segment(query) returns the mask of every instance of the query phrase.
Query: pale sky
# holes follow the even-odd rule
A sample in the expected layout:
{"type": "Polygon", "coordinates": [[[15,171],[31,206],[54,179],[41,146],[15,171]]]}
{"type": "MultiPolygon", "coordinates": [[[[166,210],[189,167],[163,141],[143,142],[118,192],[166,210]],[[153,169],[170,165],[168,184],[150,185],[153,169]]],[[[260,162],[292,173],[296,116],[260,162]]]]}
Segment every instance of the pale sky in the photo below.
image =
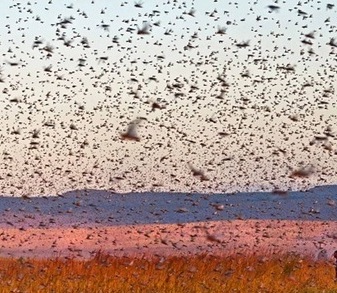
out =
{"type": "Polygon", "coordinates": [[[267,1],[127,1],[7,1],[0,1],[0,37],[2,70],[0,87],[1,125],[0,129],[2,161],[0,172],[2,193],[17,195],[55,194],[66,190],[88,188],[112,189],[119,192],[142,191],[230,192],[234,191],[306,188],[315,184],[336,184],[337,162],[336,58],[337,50],[337,32],[335,24],[337,7],[329,5],[332,1],[267,1]],[[129,123],[140,117],[141,121],[136,130],[139,141],[121,140],[121,133],[125,133],[129,123]],[[296,170],[310,170],[309,175],[303,178],[288,176],[296,170]],[[148,23],[148,34],[136,34],[144,23],[148,23]],[[209,180],[200,180],[202,176],[193,173],[193,168],[198,169],[209,180]],[[152,110],[154,101],[161,109],[152,110]],[[40,134],[33,138],[34,130],[40,134]],[[53,48],[48,57],[48,47],[53,48]],[[272,10],[269,5],[280,7],[272,10]],[[246,42],[248,47],[239,47],[246,42]]]}

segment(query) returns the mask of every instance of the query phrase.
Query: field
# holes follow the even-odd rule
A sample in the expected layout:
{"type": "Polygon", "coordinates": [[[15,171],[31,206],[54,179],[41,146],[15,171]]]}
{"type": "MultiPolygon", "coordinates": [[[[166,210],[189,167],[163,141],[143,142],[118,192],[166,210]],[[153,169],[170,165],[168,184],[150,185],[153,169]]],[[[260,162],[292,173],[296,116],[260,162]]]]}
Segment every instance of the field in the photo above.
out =
{"type": "Polygon", "coordinates": [[[1,287],[0,292],[171,292],[275,292],[337,292],[337,285],[334,281],[334,266],[325,260],[318,260],[293,254],[263,256],[251,255],[231,255],[218,257],[209,255],[198,255],[186,257],[180,256],[173,256],[165,257],[155,256],[148,258],[113,257],[99,250],[92,259],[60,258],[39,259],[35,258],[0,258],[0,275],[1,287]]]}

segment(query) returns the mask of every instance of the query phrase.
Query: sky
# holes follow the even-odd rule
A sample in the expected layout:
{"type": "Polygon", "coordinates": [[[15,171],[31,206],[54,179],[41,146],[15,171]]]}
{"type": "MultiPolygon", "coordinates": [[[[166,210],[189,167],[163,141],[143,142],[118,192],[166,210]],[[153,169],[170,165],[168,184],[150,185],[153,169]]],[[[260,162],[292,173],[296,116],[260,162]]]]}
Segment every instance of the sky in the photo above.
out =
{"type": "Polygon", "coordinates": [[[3,194],[20,195],[51,195],[68,190],[90,188],[107,189],[119,192],[139,191],[228,192],[283,189],[287,190],[304,189],[315,185],[336,183],[337,164],[336,62],[337,44],[336,17],[337,7],[330,1],[142,1],[7,1],[0,1],[0,34],[1,58],[0,93],[1,153],[0,180],[3,194]],[[134,136],[126,140],[124,135],[129,129],[134,136]],[[138,33],[144,26],[145,34],[138,33]]]}

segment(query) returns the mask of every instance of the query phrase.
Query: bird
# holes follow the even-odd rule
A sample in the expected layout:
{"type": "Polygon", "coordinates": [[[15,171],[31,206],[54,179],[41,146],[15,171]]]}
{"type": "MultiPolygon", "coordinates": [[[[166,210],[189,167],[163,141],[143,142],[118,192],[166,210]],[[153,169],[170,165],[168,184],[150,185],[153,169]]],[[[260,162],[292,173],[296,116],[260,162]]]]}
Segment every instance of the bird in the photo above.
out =
{"type": "Polygon", "coordinates": [[[127,132],[121,133],[121,139],[124,140],[128,140],[140,142],[140,138],[137,133],[137,129],[141,121],[141,119],[136,119],[129,123],[129,124],[126,131],[127,132]]]}
{"type": "Polygon", "coordinates": [[[269,12],[279,11],[280,10],[280,6],[272,4],[270,5],[267,6],[267,8],[271,11],[269,12]]]}
{"type": "Polygon", "coordinates": [[[192,172],[193,176],[198,177],[199,177],[201,181],[208,181],[209,179],[205,174],[203,170],[197,169],[189,162],[188,161],[188,165],[190,169],[192,172]]]}

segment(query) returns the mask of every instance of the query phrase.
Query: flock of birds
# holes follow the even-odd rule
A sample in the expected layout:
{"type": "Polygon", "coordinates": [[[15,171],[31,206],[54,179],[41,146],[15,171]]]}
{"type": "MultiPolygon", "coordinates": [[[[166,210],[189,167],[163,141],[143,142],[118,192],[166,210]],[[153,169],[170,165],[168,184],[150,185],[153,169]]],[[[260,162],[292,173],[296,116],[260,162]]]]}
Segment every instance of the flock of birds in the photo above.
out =
{"type": "Polygon", "coordinates": [[[336,182],[337,166],[336,127],[337,117],[335,89],[336,81],[337,30],[333,20],[336,16],[337,8],[334,4],[307,0],[291,4],[277,0],[267,5],[261,1],[236,2],[216,0],[212,1],[187,1],[169,0],[158,3],[154,1],[84,1],[74,4],[51,0],[47,2],[31,1],[24,3],[12,0],[1,3],[3,14],[0,33],[2,57],[0,77],[1,107],[0,152],[2,159],[0,174],[2,193],[16,195],[54,194],[73,189],[97,188],[123,192],[153,190],[197,192],[225,192],[255,190],[274,190],[278,192],[320,184],[336,182]]]}

